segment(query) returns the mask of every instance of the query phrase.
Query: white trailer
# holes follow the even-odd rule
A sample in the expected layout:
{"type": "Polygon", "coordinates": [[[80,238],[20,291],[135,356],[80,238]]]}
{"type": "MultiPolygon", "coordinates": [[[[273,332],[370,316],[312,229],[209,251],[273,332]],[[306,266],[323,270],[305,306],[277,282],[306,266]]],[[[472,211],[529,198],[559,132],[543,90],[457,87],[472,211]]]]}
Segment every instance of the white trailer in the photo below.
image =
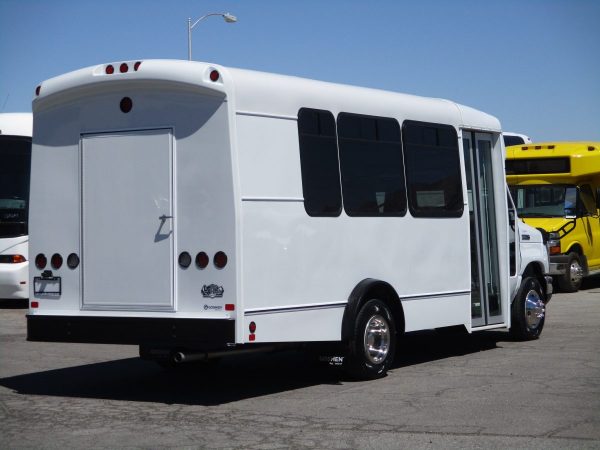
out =
{"type": "Polygon", "coordinates": [[[31,248],[36,259],[28,318],[28,340],[47,341],[135,344],[146,358],[185,360],[222,352],[303,343],[335,344],[344,357],[344,365],[359,378],[383,376],[392,362],[398,333],[460,325],[471,331],[511,326],[510,256],[502,136],[497,118],[453,102],[187,61],[148,60],[101,64],[45,81],[38,88],[33,102],[34,128],[32,169],[31,248]]]}
{"type": "Polygon", "coordinates": [[[22,300],[27,299],[29,294],[28,275],[29,256],[28,249],[28,217],[32,122],[32,113],[1,113],[0,118],[0,300],[22,300]]]}

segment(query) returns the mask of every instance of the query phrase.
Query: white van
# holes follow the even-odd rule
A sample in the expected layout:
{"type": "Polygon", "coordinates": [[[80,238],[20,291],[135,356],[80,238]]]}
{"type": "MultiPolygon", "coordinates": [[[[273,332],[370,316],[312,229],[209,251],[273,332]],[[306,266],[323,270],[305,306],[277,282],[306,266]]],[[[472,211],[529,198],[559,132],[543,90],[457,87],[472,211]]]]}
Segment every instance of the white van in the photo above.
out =
{"type": "Polygon", "coordinates": [[[527,135],[519,133],[509,132],[502,132],[505,147],[516,145],[520,145],[532,143],[532,139],[527,135]]]}
{"type": "MultiPolygon", "coordinates": [[[[344,358],[344,366],[358,378],[382,377],[393,360],[397,336],[403,332],[461,325],[470,332],[511,326],[510,246],[502,135],[499,121],[487,114],[447,101],[231,68],[201,62],[150,60],[101,64],[47,80],[36,89],[32,169],[31,250],[35,256],[28,321],[28,340],[140,345],[141,356],[164,362],[207,358],[211,355],[300,343],[336,344],[344,358]]],[[[539,291],[538,320],[527,322],[528,303],[521,302],[512,325],[525,338],[537,338],[543,325],[544,281],[531,289],[539,291]]]]}
{"type": "Polygon", "coordinates": [[[32,113],[1,113],[0,118],[0,294],[0,299],[27,299],[29,295],[28,272],[28,212],[32,122],[32,113]]]}

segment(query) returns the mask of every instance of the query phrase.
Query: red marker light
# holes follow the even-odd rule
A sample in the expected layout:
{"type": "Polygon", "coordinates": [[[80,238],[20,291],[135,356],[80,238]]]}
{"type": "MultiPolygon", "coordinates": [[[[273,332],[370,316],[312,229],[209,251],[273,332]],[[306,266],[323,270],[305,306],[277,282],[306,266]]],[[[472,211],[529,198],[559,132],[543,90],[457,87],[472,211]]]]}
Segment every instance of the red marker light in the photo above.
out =
{"type": "Polygon", "coordinates": [[[141,61],[139,61],[135,63],[134,66],[134,71],[138,71],[139,68],[141,64],[141,61]]]}
{"type": "Polygon", "coordinates": [[[227,256],[224,252],[220,251],[214,255],[213,261],[214,259],[214,265],[219,269],[223,269],[226,265],[228,260],[227,256]]]}
{"type": "Polygon", "coordinates": [[[210,72],[210,80],[214,82],[218,81],[220,77],[220,75],[218,71],[216,70],[214,70],[210,72]]]}
{"type": "Polygon", "coordinates": [[[233,304],[225,304],[225,310],[228,311],[234,311],[235,309],[235,305],[233,304]]]}
{"type": "Polygon", "coordinates": [[[35,259],[35,264],[37,268],[41,270],[45,268],[47,264],[47,259],[45,255],[40,253],[40,254],[37,255],[35,259]]]}
{"type": "Polygon", "coordinates": [[[198,268],[202,269],[206,268],[209,263],[209,259],[208,255],[204,252],[199,252],[196,257],[195,260],[196,264],[198,268]]]}
{"type": "Polygon", "coordinates": [[[114,73],[114,68],[113,66],[109,64],[105,69],[105,73],[110,75],[114,73]]]}
{"type": "Polygon", "coordinates": [[[255,337],[256,338],[254,334],[250,334],[249,337],[249,341],[255,341],[255,337]]]}
{"type": "Polygon", "coordinates": [[[122,63],[119,68],[119,69],[121,73],[124,73],[128,72],[129,68],[127,64],[126,63],[122,63]]]}
{"type": "Polygon", "coordinates": [[[255,322],[251,321],[249,325],[249,329],[250,333],[254,334],[256,330],[256,326],[255,322]]]}
{"type": "Polygon", "coordinates": [[[123,113],[127,113],[131,111],[133,104],[132,100],[128,97],[124,97],[120,102],[120,108],[123,113]]]}
{"type": "Polygon", "coordinates": [[[39,306],[39,302],[35,301],[32,301],[31,304],[31,308],[38,308],[39,306]]]}
{"type": "Polygon", "coordinates": [[[62,266],[63,260],[62,256],[60,254],[56,253],[52,255],[51,260],[51,265],[54,269],[58,269],[62,266]]]}

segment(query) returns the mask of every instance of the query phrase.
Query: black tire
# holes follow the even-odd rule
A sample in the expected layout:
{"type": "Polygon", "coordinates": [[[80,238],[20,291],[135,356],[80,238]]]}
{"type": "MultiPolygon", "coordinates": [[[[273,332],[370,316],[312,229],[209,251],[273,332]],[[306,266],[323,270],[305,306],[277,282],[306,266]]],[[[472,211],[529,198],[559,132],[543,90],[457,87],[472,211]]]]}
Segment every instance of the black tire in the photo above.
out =
{"type": "Polygon", "coordinates": [[[569,258],[566,273],[557,278],[560,289],[564,292],[576,292],[580,289],[583,279],[583,268],[580,255],[574,252],[568,254],[569,258]]]}
{"type": "Polygon", "coordinates": [[[367,380],[383,377],[393,362],[396,348],[396,328],[392,313],[385,303],[373,298],[365,303],[357,315],[350,344],[349,353],[345,362],[345,369],[354,379],[367,380]]]}
{"type": "Polygon", "coordinates": [[[541,285],[537,279],[532,277],[524,278],[517,294],[511,306],[511,327],[510,331],[513,336],[520,340],[531,340],[539,338],[544,327],[546,312],[544,301],[545,297],[541,285]]]}

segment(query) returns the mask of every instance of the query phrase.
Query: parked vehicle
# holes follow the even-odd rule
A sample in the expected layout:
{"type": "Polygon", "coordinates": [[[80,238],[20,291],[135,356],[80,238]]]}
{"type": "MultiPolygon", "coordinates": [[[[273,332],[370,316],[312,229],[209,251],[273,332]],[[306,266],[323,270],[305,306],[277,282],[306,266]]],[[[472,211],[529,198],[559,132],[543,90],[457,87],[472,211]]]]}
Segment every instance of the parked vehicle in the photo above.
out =
{"type": "Polygon", "coordinates": [[[516,145],[530,144],[532,141],[530,137],[524,134],[509,132],[502,132],[505,147],[516,145]]]}
{"type": "MultiPolygon", "coordinates": [[[[195,62],[151,60],[101,64],[42,82],[33,103],[34,131],[31,224],[31,248],[35,258],[28,324],[28,340],[140,345],[141,356],[166,364],[207,358],[235,351],[254,351],[284,345],[312,344],[336,348],[346,369],[359,379],[383,376],[394,359],[397,336],[404,332],[461,325],[470,332],[511,326],[511,286],[506,185],[500,123],[490,115],[451,102],[195,62]]],[[[530,322],[525,302],[512,312],[527,339],[539,336],[544,317],[530,322]]],[[[547,287],[531,288],[544,297],[547,287]]]]}
{"type": "Polygon", "coordinates": [[[506,166],[507,180],[516,203],[519,216],[532,226],[542,229],[548,234],[548,246],[550,258],[550,273],[556,277],[559,287],[566,292],[578,291],[584,277],[600,272],[600,142],[554,142],[512,147],[508,147],[506,166]]]}
{"type": "Polygon", "coordinates": [[[29,294],[28,275],[28,213],[31,146],[32,114],[28,113],[1,113],[0,118],[0,272],[0,299],[27,299],[29,294]]]}

